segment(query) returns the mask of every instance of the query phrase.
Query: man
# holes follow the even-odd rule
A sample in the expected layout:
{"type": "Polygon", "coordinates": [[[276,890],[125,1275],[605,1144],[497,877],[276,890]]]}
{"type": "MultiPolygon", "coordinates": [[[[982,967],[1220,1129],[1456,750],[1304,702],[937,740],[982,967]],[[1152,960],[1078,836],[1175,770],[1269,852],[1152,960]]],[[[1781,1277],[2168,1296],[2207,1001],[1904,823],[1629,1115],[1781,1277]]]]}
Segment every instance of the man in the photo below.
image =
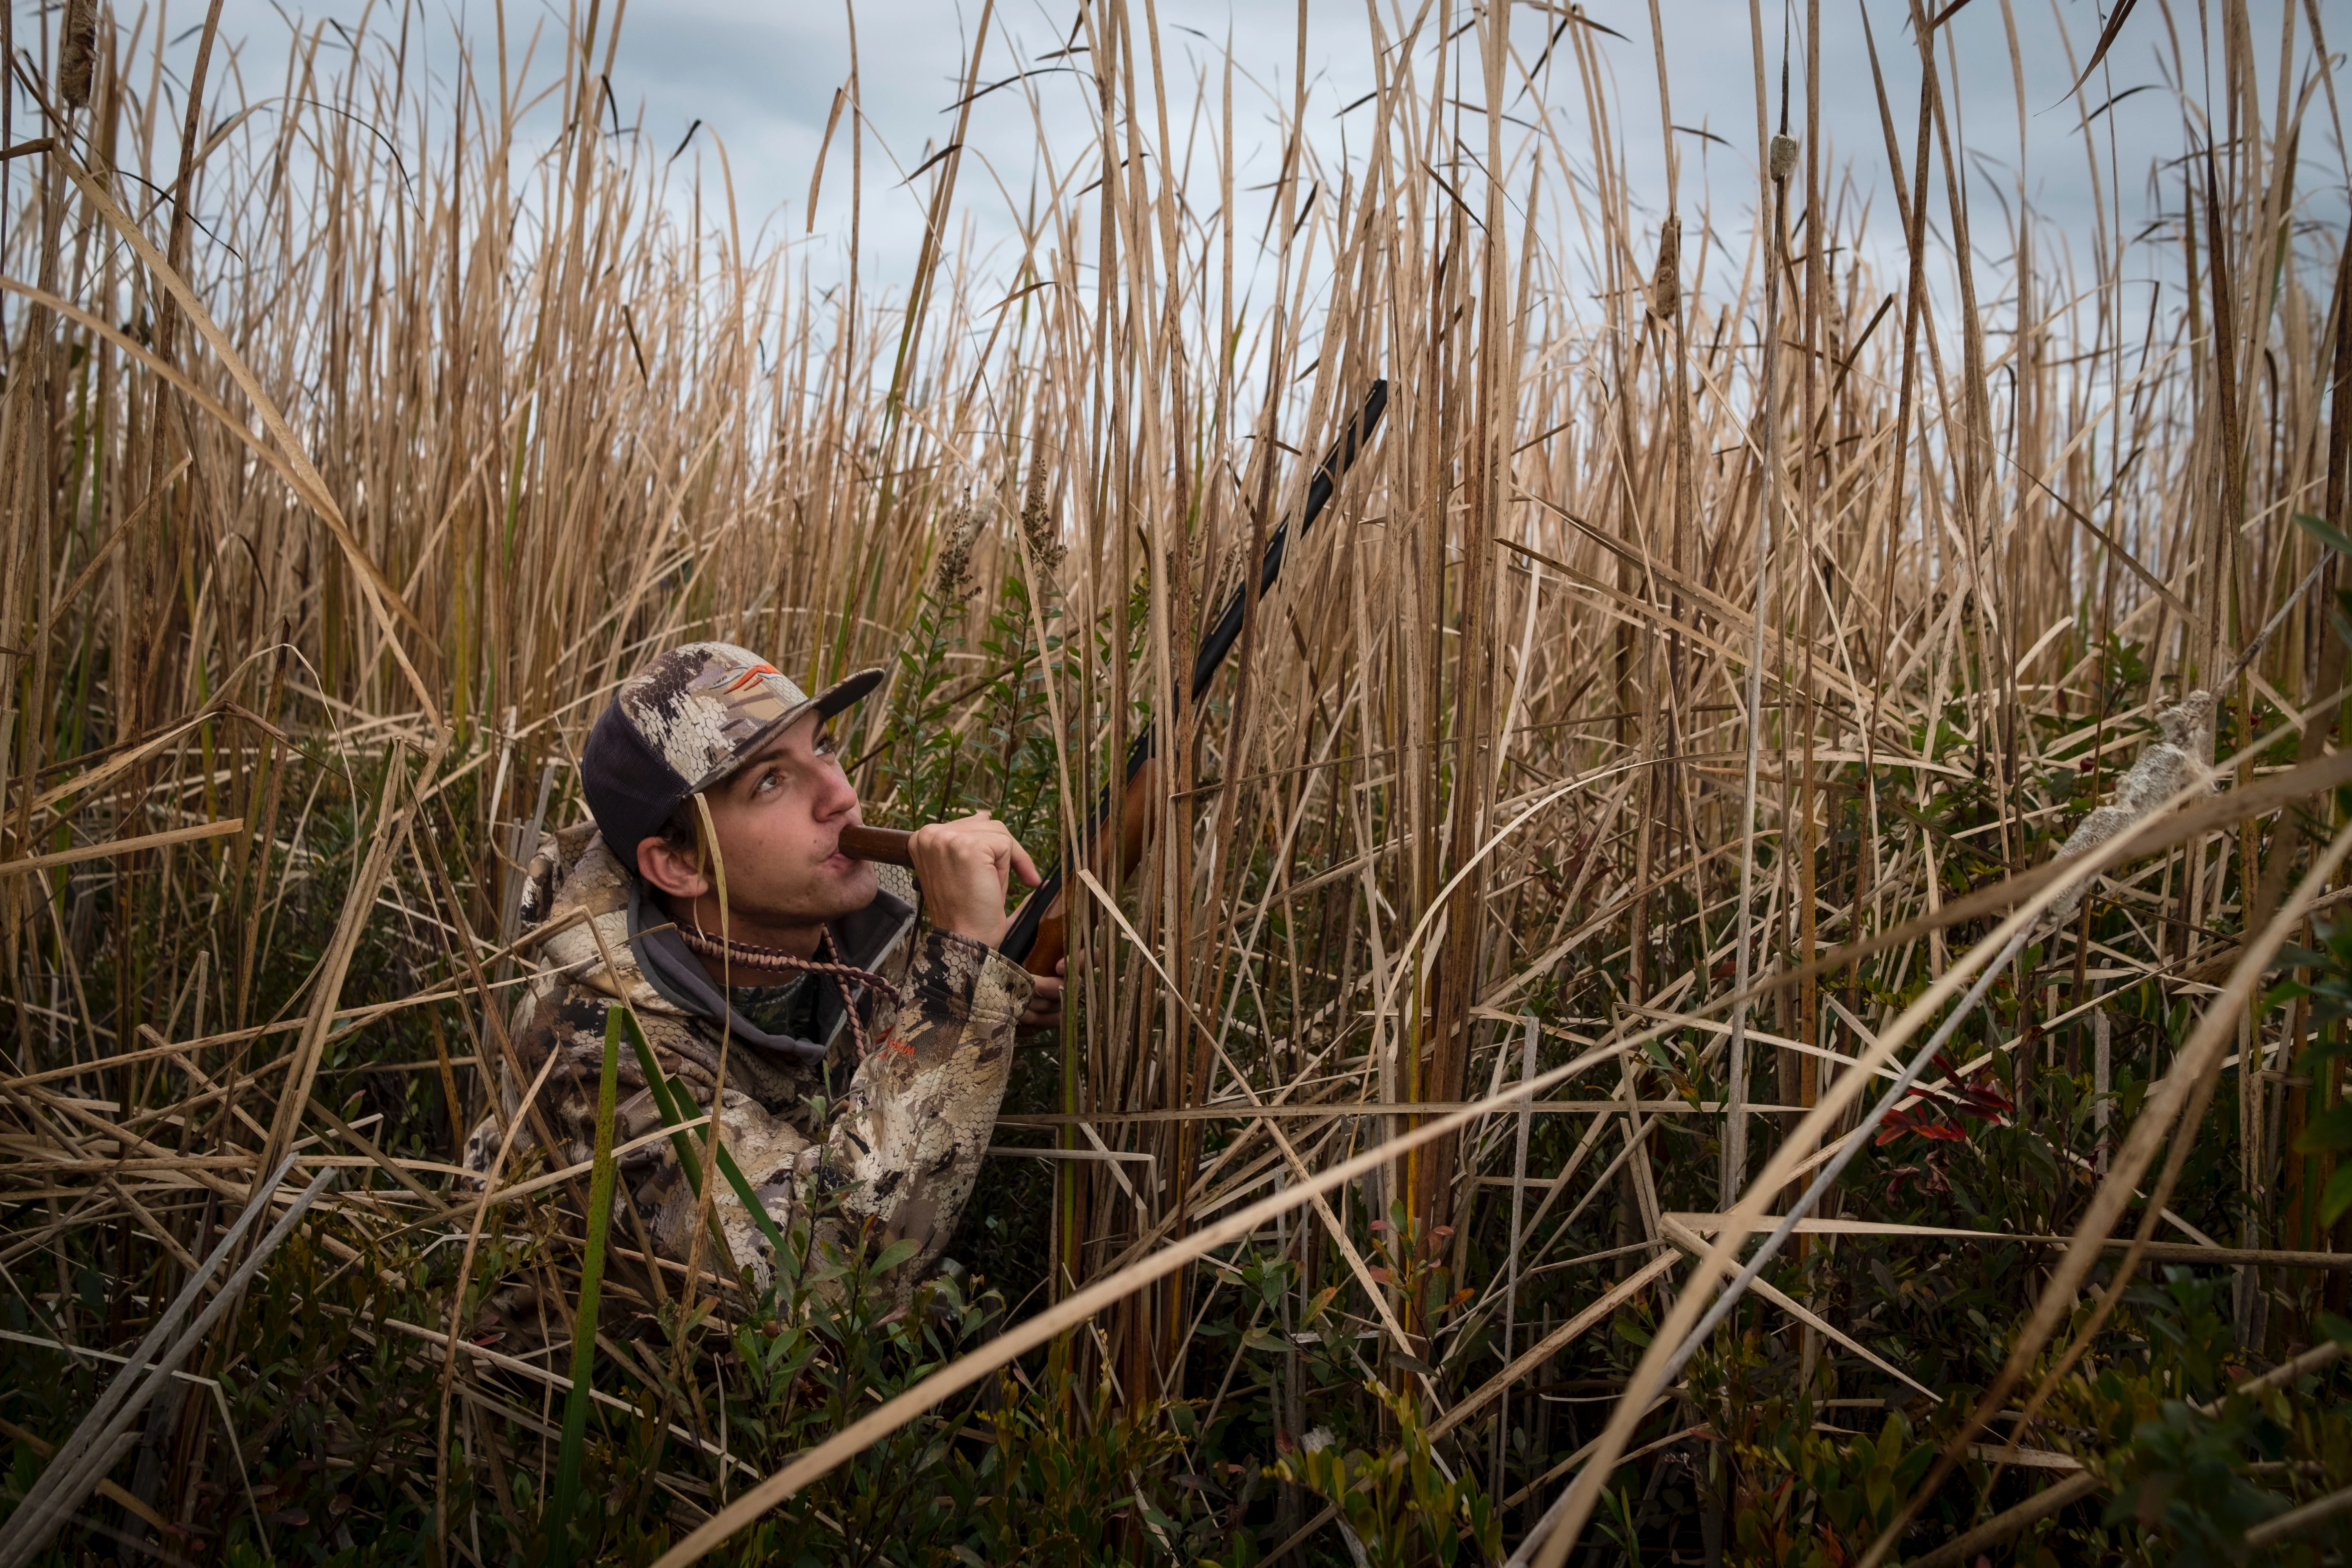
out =
{"type": "MultiPolygon", "coordinates": [[[[571,1164],[591,1158],[607,1009],[621,1001],[632,1007],[665,1073],[707,1113],[715,1102],[722,1140],[781,1233],[814,1199],[836,1195],[841,1223],[919,1244],[892,1281],[901,1299],[940,1258],[969,1194],[1008,1079],[1014,1028],[1057,1018],[1062,981],[1034,978],[999,952],[1011,877],[1036,885],[1038,871],[1007,830],[984,814],[918,829],[910,842],[915,874],[841,855],[840,829],[860,821],[858,801],[831,740],[827,721],[880,684],[880,669],[860,671],[812,698],[760,657],[732,645],[702,641],[664,653],[625,681],[593,731],[579,766],[594,827],[560,835],[531,872],[525,918],[555,927],[540,949],[543,968],[517,1008],[512,1037],[520,1070],[533,1076],[555,1055],[535,1103],[571,1164]]],[[[699,1203],[664,1138],[622,1158],[622,1195],[662,1254],[688,1256],[699,1203]]],[[[725,1182],[714,1180],[713,1206],[732,1258],[767,1279],[767,1237],[725,1182]]],[[[659,1130],[660,1114],[632,1051],[622,1051],[615,1145],[659,1130]]],[[[504,1134],[492,1120],[469,1139],[467,1168],[487,1173],[504,1134]]]]}

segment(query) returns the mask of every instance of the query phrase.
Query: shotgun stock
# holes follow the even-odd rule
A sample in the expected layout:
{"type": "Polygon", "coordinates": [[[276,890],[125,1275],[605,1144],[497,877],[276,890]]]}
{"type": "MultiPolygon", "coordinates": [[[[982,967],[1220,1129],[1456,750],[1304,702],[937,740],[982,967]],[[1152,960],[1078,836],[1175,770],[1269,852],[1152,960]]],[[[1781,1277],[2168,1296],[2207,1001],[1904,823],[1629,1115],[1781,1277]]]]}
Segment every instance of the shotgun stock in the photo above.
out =
{"type": "MultiPolygon", "coordinates": [[[[1021,907],[1002,947],[1032,974],[1051,975],[1066,954],[1066,883],[1058,867],[1021,907]],[[1025,952],[1016,952],[1014,942],[1025,928],[1032,932],[1025,952]],[[1042,899],[1045,905],[1032,917],[1031,910],[1042,899]]],[[[1140,862],[1149,841],[1149,830],[1157,818],[1158,768],[1156,756],[1150,756],[1129,775],[1119,817],[1123,828],[1115,866],[1094,865],[1097,875],[1108,887],[1116,888],[1140,862]]],[[[1093,837],[1098,861],[1104,835],[1097,831],[1093,837]]]]}

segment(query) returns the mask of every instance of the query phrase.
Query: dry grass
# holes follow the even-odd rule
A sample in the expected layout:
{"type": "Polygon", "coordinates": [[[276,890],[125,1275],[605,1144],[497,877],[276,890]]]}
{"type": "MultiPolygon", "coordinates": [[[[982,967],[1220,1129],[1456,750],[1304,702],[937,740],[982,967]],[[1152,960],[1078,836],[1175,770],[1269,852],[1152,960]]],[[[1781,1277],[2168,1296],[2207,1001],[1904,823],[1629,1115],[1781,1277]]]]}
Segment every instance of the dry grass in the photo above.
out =
{"type": "MultiPolygon", "coordinates": [[[[1884,278],[1856,258],[1865,216],[1847,174],[1821,162],[1817,99],[1801,71],[1793,162],[1734,211],[1629,189],[1592,28],[1563,21],[1540,59],[1515,51],[1482,13],[1370,14],[1384,79],[1345,169],[1297,153],[1268,210],[1232,187],[1234,79],[1171,103],[1137,63],[1154,50],[1148,11],[1082,9],[1099,139],[1082,150],[1042,144],[1021,250],[990,272],[950,242],[972,174],[951,153],[925,174],[934,235],[914,277],[880,298],[698,236],[677,218],[661,151],[595,130],[610,35],[565,41],[562,122],[543,156],[520,153],[521,67],[477,60],[431,92],[307,35],[289,53],[279,109],[209,125],[194,163],[156,90],[152,38],[100,17],[87,101],[28,75],[6,141],[50,141],[5,165],[0,921],[13,1018],[0,1111],[7,1296],[36,1339],[122,1352],[287,1152],[354,1173],[317,1204],[316,1247],[356,1262],[447,1209],[454,1141],[502,1051],[520,845],[579,814],[570,760],[612,683],[646,651],[693,634],[748,641],[814,680],[870,662],[897,670],[891,697],[866,706],[868,815],[903,818],[947,800],[1032,807],[1067,834],[1146,713],[1163,727],[1168,786],[1146,864],[1118,895],[1074,889],[1074,1023],[1002,1141],[1041,1127],[1072,1157],[1038,1166],[1041,1341],[1086,1316],[1066,1343],[1119,1398],[1224,1398],[1245,1349],[1201,1336],[1239,1258],[1281,1255],[1296,1267],[1243,1314],[1289,1330],[1338,1285],[1381,1372],[1511,1512],[1515,1540],[1559,1490],[1570,1407],[1505,1394],[1563,1371],[1629,1392],[1543,1557],[1584,1534],[1620,1454],[1679,1464],[1746,1505],[1760,1463],[1684,1430],[1737,1423],[1664,1362],[1729,1265],[1742,1215],[1774,1213],[1800,1163],[1851,1127],[1868,1077],[1981,971],[1990,1002],[1951,1013],[1957,1068],[2008,1100],[1950,1139],[1866,1149],[1821,1219],[2060,1235],[2085,1227],[2074,1253],[2033,1247],[1990,1306],[1989,1345],[1930,1290],[1866,1329],[1872,1247],[1857,1233],[1814,1239],[1740,1310],[1767,1342],[1772,1398],[1895,1386],[1895,1377],[1994,1392],[1987,1416],[2054,1379],[2043,1352],[2108,1232],[2173,1203],[2168,1239],[2267,1250],[2229,1260],[2240,1365],[2281,1361],[2310,1343],[2342,1270],[2276,1265],[2347,1244],[2316,1217],[2335,1156],[2296,1151],[2342,1067],[2301,1054],[2327,1025],[2308,1004],[2259,1005],[2263,962],[2336,884],[2336,855],[2299,879],[2300,837],[2334,837],[2332,794],[2132,856],[2062,931],[1996,929],[2006,905],[1961,899],[2047,859],[2153,731],[2153,715],[2216,685],[2221,784],[2322,765],[2345,681],[2329,629],[2340,568],[2298,512],[2352,530],[2344,237],[2305,222],[2299,145],[2341,144],[2316,16],[2284,9],[2284,37],[2219,8],[2218,55],[2171,57],[2174,81],[2212,80],[2157,178],[2168,222],[2140,237],[2104,208],[2070,250],[2020,207],[1966,201],[1940,86],[1948,62],[1887,25],[1880,51],[1885,171],[1915,260],[1884,278]],[[1205,701],[1185,690],[1205,619],[1377,376],[1391,402],[1380,441],[1304,540],[1205,701]],[[1469,1306],[1433,1312],[1367,1225],[1402,1206],[1469,1306]],[[1466,1116],[1457,1136],[1429,1121],[1548,1071],[1540,1114],[1466,1116]],[[1584,1331],[1623,1312],[1658,1329],[1648,1357],[1584,1331]],[[2151,312],[2126,264],[2154,253],[2181,284],[2151,312]],[[1265,247],[1260,299],[1234,296],[1235,253],[1265,247]]],[[[196,1404],[112,1486],[142,1508],[193,1508],[211,1418],[196,1404]]],[[[1287,1434],[1324,1419],[1294,1341],[1244,1389],[1287,1434]]],[[[1889,1254],[1953,1287],[1977,1253],[1948,1236],[1889,1254]]],[[[469,1358],[445,1380],[521,1398],[530,1368],[469,1358]]],[[[1759,142],[1779,56],[1757,38],[1759,142]]],[[[1999,1511],[1945,1488],[1936,1519],[1999,1511]]],[[[2082,153],[2107,181],[2109,147],[2083,120],[2082,153]]],[[[1936,1440],[1965,1460],[1971,1434],[1947,1415],[1936,1440]]],[[[1304,96],[1270,106],[1284,127],[1319,112],[1304,96]]]]}

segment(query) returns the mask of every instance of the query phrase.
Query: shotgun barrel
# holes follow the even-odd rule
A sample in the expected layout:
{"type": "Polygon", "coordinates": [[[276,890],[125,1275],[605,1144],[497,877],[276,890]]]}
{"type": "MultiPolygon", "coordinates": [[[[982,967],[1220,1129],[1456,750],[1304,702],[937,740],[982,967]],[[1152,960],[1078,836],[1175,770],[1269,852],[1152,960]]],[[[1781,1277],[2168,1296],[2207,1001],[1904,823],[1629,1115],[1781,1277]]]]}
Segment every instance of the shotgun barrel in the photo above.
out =
{"type": "MultiPolygon", "coordinates": [[[[1017,912],[1000,950],[1034,973],[1052,973],[1065,953],[1067,889],[1063,867],[1056,865],[1017,912]]],[[[1294,534],[1303,540],[1381,423],[1388,398],[1387,381],[1374,381],[1364,405],[1317,467],[1294,534]]],[[[1122,830],[1113,882],[1140,861],[1145,828],[1158,796],[1156,727],[1149,721],[1129,746],[1120,813],[1122,830]]],[[[1252,595],[1247,582],[1233,590],[1216,621],[1196,652],[1192,679],[1192,694],[1196,703],[1206,692],[1220,665],[1242,637],[1252,595]]],[[[1293,520],[1285,518],[1266,542],[1255,586],[1260,597],[1274,587],[1294,536],[1293,520]]],[[[1101,839],[1111,818],[1111,790],[1106,784],[1078,837],[1088,860],[1109,859],[1101,839]]]]}

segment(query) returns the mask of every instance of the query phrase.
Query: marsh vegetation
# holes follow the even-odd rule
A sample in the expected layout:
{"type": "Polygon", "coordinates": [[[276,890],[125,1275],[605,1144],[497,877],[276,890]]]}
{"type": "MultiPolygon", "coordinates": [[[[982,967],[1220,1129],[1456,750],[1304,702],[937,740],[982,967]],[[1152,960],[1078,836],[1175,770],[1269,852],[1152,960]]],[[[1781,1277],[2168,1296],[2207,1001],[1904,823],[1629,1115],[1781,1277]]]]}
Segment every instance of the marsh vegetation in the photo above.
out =
{"type": "MultiPolygon", "coordinates": [[[[265,104],[254,56],[165,84],[155,16],[75,4],[14,16],[0,186],[0,966],[1,1433],[12,1447],[0,1561],[654,1562],[709,1521],[741,1562],[1717,1562],[2341,1563],[2352,1474],[2344,859],[2352,331],[2341,166],[2340,87],[2318,7],[2116,7],[2025,19],[2050,48],[2153,55],[2181,109],[2178,142],[2133,152],[2101,134],[2102,70],[2063,106],[2103,191],[2147,184],[2158,218],[2061,233],[1958,154],[1937,32],[1962,7],[1871,7],[1871,80],[1813,80],[1822,6],[1754,31],[1754,116],[1702,188],[1674,126],[1624,123],[1610,73],[1652,70],[1654,38],[1559,6],[1368,8],[1379,78],[1336,164],[1299,128],[1342,107],[1215,68],[1180,83],[1149,5],[1085,4],[1066,46],[1097,118],[1085,146],[1039,140],[1015,247],[976,253],[962,215],[1002,191],[961,146],[974,94],[1043,91],[983,13],[952,125],[907,177],[929,220],[910,276],[814,284],[789,246],[751,250],[610,102],[611,16],[412,70],[415,8],[299,33],[265,104]],[[1069,1016],[1024,1053],[951,1273],[896,1314],[864,1285],[877,1259],[810,1247],[768,1292],[660,1265],[586,1224],[599,1177],[522,1158],[488,1194],[454,1180],[510,1049],[504,1015],[534,961],[518,883],[539,837],[583,820],[572,763],[613,684],[649,652],[698,635],[767,648],[803,684],[888,667],[845,737],[871,822],[988,807],[1068,860],[1141,724],[1162,737],[1142,865],[1072,884],[1069,1016]],[[1192,650],[1380,380],[1386,416],[1198,700],[1192,650]],[[1807,1221],[1680,1361],[1748,1235],[1804,1200],[1807,1221]],[[1816,125],[1823,91],[1874,95],[1885,148],[1833,165],[1816,125]],[[1236,106],[1288,138],[1272,187],[1237,182],[1236,106]],[[1633,190],[1622,148],[1661,136],[1669,183],[1633,190]]],[[[879,200],[850,78],[814,202],[879,200]]]]}

